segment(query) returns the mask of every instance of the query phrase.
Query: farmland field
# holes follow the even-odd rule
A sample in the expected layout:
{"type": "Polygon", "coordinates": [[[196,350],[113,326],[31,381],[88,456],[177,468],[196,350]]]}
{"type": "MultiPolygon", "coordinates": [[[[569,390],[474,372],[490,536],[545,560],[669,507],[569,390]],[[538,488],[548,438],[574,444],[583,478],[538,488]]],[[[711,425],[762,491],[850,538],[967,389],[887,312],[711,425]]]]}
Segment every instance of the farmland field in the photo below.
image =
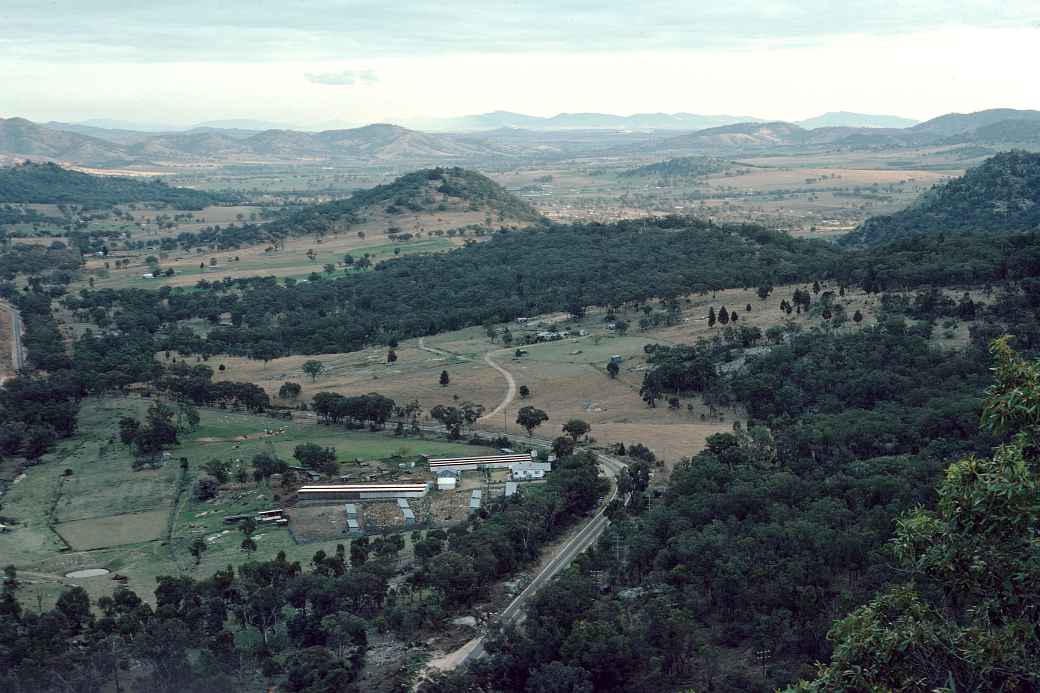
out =
{"type": "MultiPolygon", "coordinates": [[[[191,492],[205,462],[212,459],[241,460],[244,466],[258,452],[274,452],[290,462],[294,446],[306,442],[335,447],[339,460],[377,460],[391,456],[483,454],[489,449],[433,439],[397,438],[387,433],[353,432],[317,425],[311,420],[285,422],[265,417],[219,410],[203,410],[199,429],[184,436],[161,468],[132,471],[130,451],[117,442],[117,420],[124,415],[142,416],[150,401],[136,398],[107,398],[86,400],[80,414],[80,432],[18,478],[3,497],[4,514],[18,522],[14,530],[0,535],[0,556],[18,567],[30,592],[49,602],[66,586],[79,583],[94,597],[109,594],[118,584],[105,575],[87,578],[64,578],[65,573],[84,568],[103,568],[128,578],[127,586],[151,600],[156,576],[168,574],[204,575],[249,558],[239,548],[241,534],[223,523],[222,516],[269,508],[277,504],[281,489],[251,482],[227,484],[215,500],[198,501],[191,492]],[[197,567],[187,549],[195,537],[205,537],[208,549],[197,567]],[[181,457],[188,459],[187,469],[181,471],[181,457]]],[[[290,559],[308,561],[317,549],[334,550],[336,541],[298,545],[284,527],[263,527],[253,536],[264,556],[284,550],[290,559]]]]}

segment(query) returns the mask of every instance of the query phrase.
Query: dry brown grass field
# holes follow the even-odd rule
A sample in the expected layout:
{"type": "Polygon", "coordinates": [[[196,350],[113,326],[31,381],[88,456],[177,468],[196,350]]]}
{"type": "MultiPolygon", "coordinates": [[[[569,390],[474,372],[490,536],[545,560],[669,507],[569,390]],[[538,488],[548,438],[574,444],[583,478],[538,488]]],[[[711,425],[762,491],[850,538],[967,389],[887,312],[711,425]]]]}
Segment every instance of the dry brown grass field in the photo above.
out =
{"type": "Polygon", "coordinates": [[[935,184],[962,173],[968,163],[942,157],[943,150],[901,152],[901,161],[893,161],[892,152],[877,154],[858,152],[832,152],[783,156],[729,157],[743,165],[738,175],[728,172],[663,185],[655,177],[621,178],[619,172],[668,159],[667,155],[592,160],[504,172],[494,176],[497,182],[513,190],[534,186],[541,188],[526,199],[548,217],[560,221],[608,221],[671,213],[709,216],[720,220],[757,222],[807,235],[812,227],[817,238],[843,234],[870,215],[887,213],[908,205],[915,197],[935,184]],[[861,189],[868,197],[833,193],[825,188],[861,189]],[[870,196],[883,192],[884,200],[870,196]]]}
{"type": "MultiPolygon", "coordinates": [[[[477,428],[489,432],[522,432],[515,422],[518,409],[527,404],[546,410],[551,419],[535,432],[542,437],[559,435],[560,428],[569,418],[580,418],[592,424],[592,436],[599,444],[643,442],[671,463],[700,451],[708,435],[733,428],[733,423],[744,419],[740,409],[711,410],[697,397],[682,398],[680,410],[671,411],[663,402],[651,410],[638,394],[646,364],[644,344],[690,344],[718,333],[721,327],[709,328],[705,318],[710,307],[739,311],[741,323],[764,329],[790,320],[777,307],[782,298],[789,298],[795,286],[778,287],[766,301],[760,301],[753,291],[736,289],[718,292],[717,296],[691,296],[678,326],[639,331],[634,325],[624,337],[606,329],[603,310],[593,311],[581,321],[565,321],[560,329],[588,331],[588,335],[524,347],[529,355],[514,360],[514,348],[491,343],[482,328],[470,328],[426,338],[424,346],[446,353],[436,353],[420,348],[418,340],[404,341],[397,350],[397,363],[386,364],[386,348],[372,348],[357,352],[316,356],[292,356],[263,363],[245,358],[217,357],[209,363],[225,365],[224,378],[255,382],[275,397],[282,382],[299,382],[303,389],[299,400],[308,401],[317,391],[334,391],[344,394],[381,393],[400,402],[418,400],[427,414],[435,405],[474,401],[490,411],[502,402],[508,388],[504,377],[484,361],[485,354],[512,374],[518,386],[527,385],[532,395],[525,401],[516,396],[499,415],[479,422],[477,428]],[[302,371],[302,363],[313,358],[325,364],[326,372],[313,382],[302,371]],[[613,354],[625,358],[618,379],[610,380],[604,367],[613,354]],[[447,369],[451,383],[446,387],[439,386],[439,373],[447,369]]],[[[850,317],[857,308],[864,314],[863,326],[874,323],[876,298],[852,291],[841,301],[850,317]]],[[[635,325],[642,314],[634,312],[617,316],[635,325]]],[[[797,316],[794,321],[807,329],[815,319],[797,316]]],[[[525,329],[509,325],[518,342],[525,329]]],[[[842,330],[859,329],[850,320],[842,330]]]]}

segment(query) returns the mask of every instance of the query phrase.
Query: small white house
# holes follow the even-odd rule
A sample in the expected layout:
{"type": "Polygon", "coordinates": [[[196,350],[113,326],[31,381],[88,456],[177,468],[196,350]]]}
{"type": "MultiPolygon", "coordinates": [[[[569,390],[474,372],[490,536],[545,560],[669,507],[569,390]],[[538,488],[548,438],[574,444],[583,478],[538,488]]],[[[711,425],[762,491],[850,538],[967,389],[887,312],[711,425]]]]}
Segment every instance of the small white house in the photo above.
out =
{"type": "Polygon", "coordinates": [[[457,486],[457,477],[453,475],[438,475],[436,482],[436,486],[438,490],[454,490],[457,486]]]}
{"type": "Polygon", "coordinates": [[[551,464],[539,462],[526,462],[514,464],[510,467],[511,479],[515,481],[521,481],[543,479],[547,473],[551,472],[551,464]]]}

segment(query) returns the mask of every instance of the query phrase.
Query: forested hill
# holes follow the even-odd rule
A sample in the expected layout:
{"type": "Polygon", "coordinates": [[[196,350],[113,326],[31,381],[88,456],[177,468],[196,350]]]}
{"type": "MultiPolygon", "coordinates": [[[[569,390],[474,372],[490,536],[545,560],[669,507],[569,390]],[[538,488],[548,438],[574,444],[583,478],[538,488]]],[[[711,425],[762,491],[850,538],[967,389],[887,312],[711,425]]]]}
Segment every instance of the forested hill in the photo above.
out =
{"type": "Polygon", "coordinates": [[[92,208],[105,208],[116,204],[143,202],[164,204],[175,208],[195,210],[230,201],[227,196],[187,188],[173,187],[160,180],[139,180],[125,177],[97,176],[63,168],[53,163],[38,164],[27,162],[18,166],[0,169],[0,203],[71,204],[92,208]]]}
{"type": "Polygon", "coordinates": [[[499,224],[531,223],[545,220],[532,206],[513,195],[482,174],[458,167],[419,170],[400,177],[390,183],[355,192],[348,198],[295,210],[267,225],[273,230],[287,230],[291,233],[327,231],[356,222],[372,212],[384,212],[391,215],[407,212],[442,213],[452,211],[485,211],[499,224]]]}
{"type": "Polygon", "coordinates": [[[1040,230],[1040,154],[1021,151],[1011,151],[996,155],[959,178],[933,188],[910,207],[894,214],[871,218],[839,242],[847,246],[868,246],[920,235],[964,232],[990,234],[1040,230]]]}
{"type": "Polygon", "coordinates": [[[354,273],[340,279],[280,285],[272,278],[256,278],[230,283],[199,283],[205,291],[175,292],[165,302],[159,293],[139,290],[85,291],[79,299],[67,299],[72,309],[121,306],[120,327],[130,333],[141,328],[153,332],[193,316],[210,317],[227,310],[236,326],[213,329],[204,340],[188,330],[169,331],[169,348],[185,353],[242,354],[332,353],[356,350],[370,344],[425,335],[523,316],[565,310],[580,315],[588,305],[614,306],[656,297],[676,300],[689,293],[719,288],[802,281],[823,275],[842,253],[831,244],[794,238],[752,226],[718,225],[680,217],[590,225],[554,226],[547,229],[498,233],[492,240],[442,254],[408,256],[380,263],[373,271],[354,273]]]}
{"type": "Polygon", "coordinates": [[[621,176],[628,177],[696,178],[723,171],[739,166],[735,162],[713,157],[690,156],[675,158],[625,171],[621,176]]]}

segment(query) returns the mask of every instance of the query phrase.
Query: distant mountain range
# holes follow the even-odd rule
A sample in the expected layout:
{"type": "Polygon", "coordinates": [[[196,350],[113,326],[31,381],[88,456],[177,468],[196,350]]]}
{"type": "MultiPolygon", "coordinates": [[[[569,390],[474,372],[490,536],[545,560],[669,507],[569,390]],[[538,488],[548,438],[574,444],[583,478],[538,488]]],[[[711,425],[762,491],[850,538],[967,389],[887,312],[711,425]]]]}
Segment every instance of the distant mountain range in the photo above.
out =
{"type": "MultiPolygon", "coordinates": [[[[495,111],[488,113],[450,118],[417,121],[413,125],[421,129],[450,132],[491,130],[504,127],[534,130],[602,129],[619,130],[698,130],[740,123],[766,122],[762,118],[727,115],[704,115],[688,113],[647,113],[624,116],[600,113],[563,113],[549,117],[540,117],[505,111],[495,111]]],[[[841,111],[831,112],[796,123],[801,127],[809,129],[820,127],[841,127],[900,128],[912,126],[920,122],[912,119],[886,115],[872,115],[841,111]]]]}
{"type": "Polygon", "coordinates": [[[463,132],[425,132],[388,124],[309,132],[287,129],[255,130],[232,126],[263,125],[256,121],[216,121],[186,131],[158,132],[103,128],[85,124],[49,123],[41,125],[21,118],[0,119],[0,161],[28,158],[102,168],[190,163],[341,162],[356,164],[400,164],[415,168],[429,165],[551,158],[659,152],[668,156],[734,156],[775,151],[810,150],[879,150],[912,147],[975,144],[989,149],[1040,146],[1040,111],[997,109],[969,114],[949,114],[907,127],[881,127],[896,117],[833,112],[801,123],[753,120],[717,124],[735,117],[685,114],[653,114],[618,116],[590,113],[561,115],[545,118],[502,112],[463,118],[474,129],[463,132]],[[859,125],[826,125],[845,122],[859,125]]]}
{"type": "Polygon", "coordinates": [[[894,214],[872,217],[842,239],[841,244],[852,246],[869,246],[913,237],[943,233],[972,233],[989,234],[1040,231],[1040,154],[1021,151],[1003,152],[988,159],[962,176],[934,188],[923,195],[910,207],[894,214]]]}
{"type": "Polygon", "coordinates": [[[826,127],[896,128],[904,128],[916,125],[921,121],[898,116],[886,115],[873,115],[843,111],[827,113],[794,123],[805,129],[812,129],[826,127]]]}
{"type": "Polygon", "coordinates": [[[267,130],[259,132],[202,128],[184,132],[160,133],[140,133],[120,130],[106,140],[82,130],[77,131],[43,126],[21,118],[0,119],[0,153],[8,156],[54,160],[89,166],[117,167],[143,163],[159,164],[192,161],[218,161],[226,164],[241,161],[345,161],[378,163],[469,160],[502,156],[508,152],[477,140],[425,133],[387,124],[374,124],[358,128],[311,133],[291,130],[267,130]]]}
{"type": "Polygon", "coordinates": [[[740,122],[760,122],[757,118],[742,116],[716,115],[702,115],[687,113],[649,113],[626,116],[598,113],[563,113],[549,117],[533,116],[505,111],[495,111],[488,113],[450,118],[420,120],[411,124],[422,129],[446,132],[457,132],[491,130],[499,128],[521,128],[531,130],[575,130],[596,129],[619,130],[635,129],[646,130],[695,130],[740,122]]]}
{"type": "Polygon", "coordinates": [[[906,128],[828,126],[808,129],[797,124],[782,121],[738,123],[699,131],[657,141],[648,147],[652,151],[692,153],[738,153],[801,147],[825,147],[843,149],[880,149],[982,142],[1000,145],[1022,145],[1040,141],[1040,111],[998,109],[970,114],[949,114],[906,128]]]}

